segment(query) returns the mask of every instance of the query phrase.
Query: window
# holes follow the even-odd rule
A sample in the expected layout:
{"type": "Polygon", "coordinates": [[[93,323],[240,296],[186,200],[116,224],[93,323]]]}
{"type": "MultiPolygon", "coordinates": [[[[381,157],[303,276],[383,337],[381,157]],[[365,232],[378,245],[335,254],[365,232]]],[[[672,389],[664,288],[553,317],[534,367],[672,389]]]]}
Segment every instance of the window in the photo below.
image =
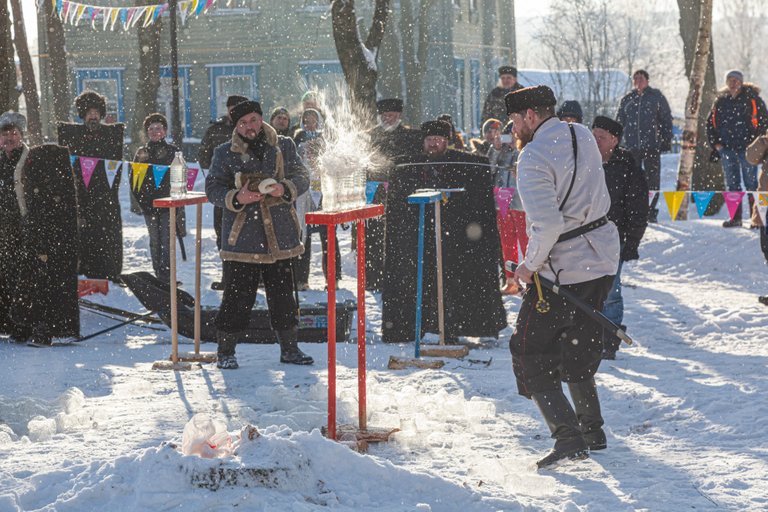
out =
{"type": "MultiPolygon", "coordinates": [[[[190,68],[187,64],[186,66],[179,66],[179,88],[180,110],[181,124],[183,131],[185,137],[191,137],[192,133],[191,116],[191,104],[189,92],[190,68]]],[[[171,124],[172,104],[172,75],[170,66],[164,66],[160,68],[160,87],[157,100],[159,111],[164,114],[171,124]]]]}
{"type": "Polygon", "coordinates": [[[465,131],[464,117],[465,97],[465,60],[458,58],[454,58],[454,63],[456,75],[455,90],[455,110],[452,115],[455,128],[463,132],[465,131]]]}
{"type": "Polygon", "coordinates": [[[480,76],[480,61],[477,59],[470,59],[470,93],[471,115],[472,126],[471,130],[473,135],[480,135],[481,109],[480,87],[481,83],[480,76]]]}
{"type": "Polygon", "coordinates": [[[227,113],[226,100],[229,95],[240,95],[258,101],[259,97],[259,86],[258,82],[259,64],[228,64],[226,65],[208,65],[211,91],[210,100],[211,115],[213,119],[218,119],[227,113]]]}
{"type": "Polygon", "coordinates": [[[340,62],[335,60],[320,60],[316,61],[299,61],[299,71],[309,89],[322,92],[325,98],[326,104],[332,104],[337,98],[338,86],[345,83],[340,62]]]}
{"type": "Polygon", "coordinates": [[[92,68],[90,69],[76,69],[76,78],[77,94],[81,93],[85,90],[92,90],[106,97],[107,113],[104,123],[125,122],[124,104],[123,68],[92,68]]]}

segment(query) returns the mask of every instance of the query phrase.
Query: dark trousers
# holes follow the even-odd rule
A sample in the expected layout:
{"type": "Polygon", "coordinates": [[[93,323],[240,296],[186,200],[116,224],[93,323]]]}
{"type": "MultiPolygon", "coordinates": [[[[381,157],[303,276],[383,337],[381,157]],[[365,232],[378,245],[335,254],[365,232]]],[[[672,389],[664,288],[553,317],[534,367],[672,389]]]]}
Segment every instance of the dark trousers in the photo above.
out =
{"type": "Polygon", "coordinates": [[[250,319],[250,314],[255,302],[260,282],[264,284],[271,325],[276,332],[292,329],[298,325],[298,308],[295,300],[291,260],[281,260],[271,264],[257,264],[228,261],[223,261],[223,281],[224,289],[222,301],[215,323],[217,329],[226,333],[237,333],[247,329],[250,319]]]}
{"type": "Polygon", "coordinates": [[[223,208],[214,206],[213,209],[213,223],[216,236],[216,246],[220,251],[222,246],[221,240],[222,224],[223,212],[223,208]]]}
{"type": "Polygon", "coordinates": [[[767,263],[768,263],[768,227],[762,226],[760,229],[760,246],[767,263]]]}
{"type": "MultiPolygon", "coordinates": [[[[643,149],[632,148],[630,151],[638,167],[641,168],[645,175],[649,191],[660,191],[660,172],[661,166],[659,150],[643,149]]],[[[649,217],[655,222],[658,213],[657,204],[659,200],[660,193],[656,192],[651,202],[649,209],[649,217]]]]}
{"type": "Polygon", "coordinates": [[[170,281],[170,209],[164,208],[153,208],[148,210],[143,214],[149,235],[150,251],[153,269],[157,278],[167,283],[170,281]]]}
{"type": "MultiPolygon", "coordinates": [[[[529,286],[524,295],[514,331],[509,342],[513,360],[513,367],[519,394],[529,397],[534,393],[560,388],[562,382],[582,382],[594,376],[601,360],[602,344],[602,327],[571,303],[543,287],[543,297],[550,305],[549,312],[541,313],[535,308],[538,296],[535,286],[529,286]]],[[[614,279],[612,275],[581,283],[562,286],[601,312],[614,279]]]]}
{"type": "MultiPolygon", "coordinates": [[[[302,284],[308,283],[310,272],[311,253],[312,233],[318,233],[320,237],[322,253],[322,262],[323,274],[327,276],[328,241],[327,226],[323,225],[306,225],[306,235],[304,240],[305,252],[296,258],[296,277],[297,283],[302,284]]],[[[335,267],[337,280],[341,278],[341,261],[339,249],[338,239],[334,230],[335,245],[336,249],[336,260],[335,267]]]]}

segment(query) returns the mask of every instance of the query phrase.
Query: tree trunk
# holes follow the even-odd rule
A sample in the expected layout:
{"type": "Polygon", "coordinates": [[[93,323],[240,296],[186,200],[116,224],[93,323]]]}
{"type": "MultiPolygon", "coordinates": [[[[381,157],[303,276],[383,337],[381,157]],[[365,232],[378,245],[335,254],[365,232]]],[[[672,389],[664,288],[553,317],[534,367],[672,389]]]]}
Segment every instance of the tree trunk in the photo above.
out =
{"type": "Polygon", "coordinates": [[[427,59],[429,44],[429,20],[428,16],[434,0],[420,0],[418,15],[415,21],[412,0],[401,0],[401,17],[400,21],[407,96],[408,100],[405,110],[408,118],[412,120],[420,120],[423,116],[423,109],[422,94],[427,67],[427,59]]]}
{"type": "MultiPolygon", "coordinates": [[[[714,53],[711,38],[710,41],[706,70],[700,100],[700,107],[697,121],[695,153],[692,174],[690,181],[692,190],[700,191],[709,190],[723,190],[723,172],[720,164],[710,162],[709,158],[711,151],[707,143],[706,130],[706,121],[716,94],[716,83],[714,63],[714,53]]],[[[683,41],[686,66],[686,75],[691,78],[692,65],[697,51],[697,39],[701,16],[702,0],[677,0],[680,14],[680,33],[683,41]]],[[[723,205],[723,198],[717,193],[710,203],[705,215],[715,215],[723,205]]]]}
{"type": "MultiPolygon", "coordinates": [[[[711,35],[712,29],[712,0],[702,0],[695,56],[690,67],[689,78],[690,85],[685,108],[685,123],[682,142],[682,148],[678,173],[677,190],[690,191],[697,144],[697,131],[702,94],[712,41],[711,35]]],[[[688,194],[678,214],[678,220],[687,220],[688,200],[688,194]]]]}
{"type": "MultiPolygon", "coordinates": [[[[141,23],[137,25],[137,33],[139,56],[138,83],[136,89],[136,97],[134,105],[133,120],[131,128],[131,135],[133,150],[139,147],[144,139],[143,121],[146,116],[157,111],[157,99],[160,86],[160,58],[162,17],[158,17],[156,21],[143,28],[141,23]]],[[[137,1],[137,6],[153,4],[152,0],[137,1]]]]}
{"type": "Polygon", "coordinates": [[[401,52],[400,35],[398,29],[398,25],[394,23],[394,20],[390,20],[387,24],[385,33],[379,53],[379,73],[377,85],[378,92],[382,98],[400,98],[406,100],[403,95],[403,85],[401,66],[401,52]]]}
{"type": "Polygon", "coordinates": [[[481,5],[482,11],[481,23],[482,29],[482,49],[483,69],[486,70],[485,76],[487,80],[484,80],[486,90],[491,90],[494,86],[496,73],[488,72],[493,68],[493,64],[495,35],[494,29],[497,17],[496,5],[496,1],[486,1],[481,5]]]}
{"type": "MultiPolygon", "coordinates": [[[[516,51],[516,36],[515,13],[515,4],[514,0],[498,0],[497,7],[497,19],[500,20],[499,26],[500,34],[500,42],[501,46],[507,49],[507,55],[503,56],[506,64],[517,66],[516,51]]],[[[493,80],[495,86],[495,70],[493,70],[493,80]]]]}
{"type": "Polygon", "coordinates": [[[21,70],[23,91],[26,103],[28,142],[32,145],[38,145],[42,143],[40,112],[40,103],[32,61],[28,47],[21,4],[20,0],[11,0],[14,22],[14,42],[17,54],[19,58],[21,70]]]}
{"type": "Polygon", "coordinates": [[[68,79],[69,75],[67,67],[64,30],[62,23],[55,11],[47,7],[44,9],[47,28],[47,41],[50,84],[54,106],[54,118],[59,121],[68,121],[71,102],[71,92],[68,79]]]}
{"type": "Polygon", "coordinates": [[[16,89],[16,74],[13,49],[10,30],[11,24],[10,14],[6,0],[0,0],[0,113],[10,110],[18,110],[18,95],[16,89]]]}
{"type": "Polygon", "coordinates": [[[376,67],[376,54],[383,38],[385,28],[389,10],[389,0],[376,0],[372,24],[365,42],[361,41],[357,26],[354,0],[333,0],[331,5],[333,33],[336,49],[349,90],[353,109],[362,118],[372,118],[375,111],[376,93],[376,85],[378,74],[376,67]]]}

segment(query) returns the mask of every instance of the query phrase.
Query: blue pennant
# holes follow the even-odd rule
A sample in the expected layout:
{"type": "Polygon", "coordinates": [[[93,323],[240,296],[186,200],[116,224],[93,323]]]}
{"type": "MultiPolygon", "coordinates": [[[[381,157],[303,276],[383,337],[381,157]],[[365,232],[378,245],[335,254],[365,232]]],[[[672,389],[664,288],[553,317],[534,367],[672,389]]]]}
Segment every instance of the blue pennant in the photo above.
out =
{"type": "Polygon", "coordinates": [[[702,218],[708,206],[715,194],[715,191],[707,191],[703,192],[692,192],[691,194],[696,205],[697,211],[700,219],[702,218]]]}
{"type": "Polygon", "coordinates": [[[366,184],[366,204],[372,204],[375,194],[379,186],[383,182],[377,181],[367,181],[366,184]]]}
{"type": "Polygon", "coordinates": [[[78,157],[76,156],[78,155],[70,155],[71,166],[75,167],[74,166],[76,161],[78,157]]]}

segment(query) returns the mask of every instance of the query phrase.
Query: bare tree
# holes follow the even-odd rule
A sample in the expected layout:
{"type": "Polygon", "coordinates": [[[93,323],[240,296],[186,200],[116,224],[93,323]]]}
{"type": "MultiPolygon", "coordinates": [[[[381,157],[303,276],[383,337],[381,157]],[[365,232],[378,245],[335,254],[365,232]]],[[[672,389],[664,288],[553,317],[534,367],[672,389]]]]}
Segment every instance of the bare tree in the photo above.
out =
{"type": "MultiPolygon", "coordinates": [[[[690,86],[685,109],[685,123],[682,144],[682,152],[678,172],[677,190],[690,190],[691,179],[693,171],[697,142],[697,128],[702,94],[711,45],[712,19],[712,0],[701,0],[699,27],[697,37],[695,55],[691,65],[689,74],[690,86]]],[[[688,201],[685,200],[679,212],[678,219],[687,220],[688,201]]]]}
{"type": "Polygon", "coordinates": [[[345,79],[350,91],[350,97],[356,110],[364,117],[371,117],[375,111],[376,93],[376,83],[378,75],[376,63],[376,55],[383,38],[389,11],[390,0],[376,0],[372,22],[364,43],[361,39],[358,29],[354,0],[332,0],[331,6],[333,34],[335,45],[345,79]]]}
{"type": "Polygon", "coordinates": [[[64,29],[60,18],[54,10],[48,8],[43,9],[47,28],[48,73],[53,101],[55,119],[59,121],[68,121],[71,103],[71,93],[68,78],[69,77],[66,56],[64,29]]]}
{"type": "Polygon", "coordinates": [[[422,94],[427,67],[427,59],[429,44],[429,14],[432,6],[436,0],[419,0],[417,16],[414,18],[414,7],[413,0],[401,0],[400,30],[402,39],[403,60],[405,69],[406,91],[408,100],[405,110],[407,118],[414,120],[421,119],[423,112],[422,94]]]}
{"type": "Polygon", "coordinates": [[[18,107],[18,95],[16,89],[16,73],[11,35],[11,21],[10,14],[6,0],[0,0],[0,113],[10,110],[16,110],[18,107]]]}
{"type": "MultiPolygon", "coordinates": [[[[160,86],[160,60],[161,34],[162,26],[160,16],[156,21],[145,27],[140,23],[137,29],[137,33],[139,56],[138,80],[136,90],[136,98],[134,106],[133,121],[131,129],[131,137],[134,145],[139,146],[144,136],[142,121],[147,115],[157,111],[157,99],[160,86]]],[[[136,5],[150,5],[156,2],[152,0],[142,0],[136,5]]]]}
{"type": "Polygon", "coordinates": [[[768,31],[766,27],[766,19],[768,12],[768,0],[730,0],[723,3],[722,37],[716,39],[718,54],[726,63],[727,68],[738,68],[748,77],[752,77],[762,70],[764,62],[760,57],[765,49],[760,47],[768,31]]]}
{"type": "Polygon", "coordinates": [[[14,43],[20,64],[22,83],[22,88],[26,104],[28,140],[31,145],[39,145],[42,141],[40,113],[40,103],[32,61],[29,51],[24,23],[22,7],[20,0],[10,0],[14,19],[14,43]]]}
{"type": "MultiPolygon", "coordinates": [[[[711,150],[706,143],[706,119],[716,96],[716,83],[714,67],[714,52],[711,40],[704,82],[701,93],[701,109],[699,110],[696,140],[696,147],[691,184],[692,190],[722,190],[723,184],[723,172],[720,164],[710,162],[709,157],[711,150]]],[[[684,53],[686,65],[686,74],[690,79],[692,71],[692,66],[697,48],[697,39],[701,16],[702,0],[678,0],[680,19],[680,33],[683,41],[684,53]]],[[[723,201],[721,195],[715,195],[706,212],[707,215],[713,215],[722,207],[723,201]]]]}

